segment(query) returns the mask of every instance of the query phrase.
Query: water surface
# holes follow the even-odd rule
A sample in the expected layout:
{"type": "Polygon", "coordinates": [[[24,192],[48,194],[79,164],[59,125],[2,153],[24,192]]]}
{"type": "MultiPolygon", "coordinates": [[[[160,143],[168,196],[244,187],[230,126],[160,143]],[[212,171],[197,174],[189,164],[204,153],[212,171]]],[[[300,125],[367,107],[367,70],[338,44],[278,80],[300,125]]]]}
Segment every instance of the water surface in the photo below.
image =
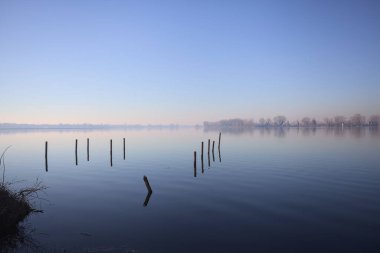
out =
{"type": "MultiPolygon", "coordinates": [[[[361,128],[345,129],[259,129],[247,131],[222,131],[220,155],[217,148],[218,132],[187,128],[172,129],[156,129],[73,131],[0,131],[0,151],[12,144],[6,155],[6,181],[15,181],[14,188],[32,184],[38,177],[48,188],[35,203],[36,207],[43,209],[44,213],[31,215],[25,223],[34,230],[29,234],[38,247],[38,252],[124,252],[132,251],[147,252],[380,252],[380,215],[380,132],[376,129],[361,128]],[[210,153],[210,168],[208,164],[207,140],[216,141],[214,154],[210,153]],[[154,192],[149,199],[143,179],[144,174],[149,180],[154,192]],[[201,141],[205,146],[203,173],[200,155],[201,141]],[[45,141],[48,141],[48,172],[45,167],[45,141]],[[197,151],[197,169],[195,175],[193,164],[193,151],[197,151]],[[112,167],[110,161],[110,138],[113,142],[112,167]],[[123,158],[123,138],[126,138],[126,159],[123,158]],[[78,139],[77,166],[75,152],[75,139],[78,139]],[[88,137],[90,142],[88,162],[86,142],[88,137]]],[[[24,248],[17,251],[22,252],[29,250],[24,248]]]]}

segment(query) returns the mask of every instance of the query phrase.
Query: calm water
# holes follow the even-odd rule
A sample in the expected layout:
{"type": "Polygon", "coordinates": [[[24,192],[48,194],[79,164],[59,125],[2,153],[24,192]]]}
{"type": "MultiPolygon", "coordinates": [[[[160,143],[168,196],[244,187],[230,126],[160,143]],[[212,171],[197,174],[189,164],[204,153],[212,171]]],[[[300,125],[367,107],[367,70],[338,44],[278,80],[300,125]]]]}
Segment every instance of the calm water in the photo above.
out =
{"type": "Polygon", "coordinates": [[[13,184],[14,188],[30,185],[38,178],[49,188],[39,196],[46,200],[35,201],[36,207],[43,209],[44,213],[34,214],[27,219],[25,226],[29,228],[32,242],[39,247],[39,252],[140,252],[380,252],[380,132],[373,129],[316,129],[293,129],[280,131],[259,130],[244,132],[222,132],[220,160],[217,147],[218,133],[201,129],[78,131],[0,131],[0,150],[12,144],[6,156],[6,180],[11,181],[26,180],[13,184]],[[209,168],[207,153],[207,139],[216,140],[214,159],[211,151],[209,168]],[[148,176],[153,192],[148,201],[143,175],[148,176]],[[201,141],[205,141],[204,173],[201,166],[200,152],[201,141]],[[45,171],[45,141],[49,141],[48,162],[48,172],[45,171]],[[196,177],[194,177],[193,153],[196,149],[198,158],[196,177]],[[110,165],[110,139],[113,139],[113,166],[110,165]],[[75,139],[78,139],[78,166],[75,159],[75,139]],[[86,138],[90,139],[89,161],[87,161],[86,138]],[[126,160],[123,159],[123,138],[126,138],[126,160]]]}

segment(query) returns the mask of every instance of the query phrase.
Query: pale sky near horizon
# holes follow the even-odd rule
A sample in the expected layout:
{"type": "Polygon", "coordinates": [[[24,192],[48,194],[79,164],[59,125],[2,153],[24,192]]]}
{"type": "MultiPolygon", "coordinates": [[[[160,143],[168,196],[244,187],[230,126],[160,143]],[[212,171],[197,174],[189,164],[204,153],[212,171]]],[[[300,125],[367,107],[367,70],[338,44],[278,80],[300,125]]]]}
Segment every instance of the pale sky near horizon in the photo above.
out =
{"type": "Polygon", "coordinates": [[[285,115],[292,121],[307,116],[319,119],[336,115],[350,116],[355,113],[361,113],[367,116],[380,113],[380,1],[373,0],[323,1],[128,1],[20,1],[0,0],[0,122],[27,123],[116,123],[165,124],[169,123],[192,124],[228,118],[252,118],[257,121],[262,117],[271,118],[277,115],[285,115]]]}

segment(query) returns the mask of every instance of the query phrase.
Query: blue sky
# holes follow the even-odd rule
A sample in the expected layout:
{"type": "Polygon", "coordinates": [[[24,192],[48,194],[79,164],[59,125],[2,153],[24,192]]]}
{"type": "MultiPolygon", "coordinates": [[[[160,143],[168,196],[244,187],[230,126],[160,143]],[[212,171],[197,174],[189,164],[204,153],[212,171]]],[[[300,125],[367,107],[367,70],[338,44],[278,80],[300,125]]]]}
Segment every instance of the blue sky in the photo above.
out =
{"type": "Polygon", "coordinates": [[[178,123],[189,124],[235,117],[256,119],[284,114],[293,121],[307,115],[321,119],[326,116],[342,115],[349,116],[358,112],[368,115],[380,113],[380,1],[307,1],[64,1],[14,1],[0,0],[0,122],[29,123],[178,123]]]}

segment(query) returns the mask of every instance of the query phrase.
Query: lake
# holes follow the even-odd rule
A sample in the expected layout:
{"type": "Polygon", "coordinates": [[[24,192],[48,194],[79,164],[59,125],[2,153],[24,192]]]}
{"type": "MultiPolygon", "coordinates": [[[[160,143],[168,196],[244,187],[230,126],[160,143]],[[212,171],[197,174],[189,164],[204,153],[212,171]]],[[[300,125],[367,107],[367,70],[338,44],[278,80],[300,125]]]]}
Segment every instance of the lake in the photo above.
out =
{"type": "Polygon", "coordinates": [[[33,184],[37,178],[48,188],[34,200],[34,206],[45,212],[32,214],[24,223],[31,246],[20,247],[15,252],[88,252],[380,252],[380,130],[371,128],[299,129],[259,129],[235,131],[221,131],[220,155],[218,151],[218,131],[206,131],[201,128],[145,128],[141,129],[97,130],[0,130],[0,151],[12,144],[6,155],[5,179],[15,183],[11,186],[16,189],[33,184]],[[154,192],[149,196],[143,180],[145,174],[154,192]],[[48,141],[48,169],[45,168],[45,141],[48,141]],[[204,144],[204,160],[203,171],[200,157],[202,140],[204,144]],[[208,139],[211,139],[210,166],[208,159],[208,139]],[[194,172],[194,151],[197,151],[197,166],[194,172]],[[87,138],[89,138],[89,161],[87,161],[87,138]],[[110,153],[110,142],[112,138],[112,167],[110,153]],[[125,138],[125,161],[123,149],[123,138],[125,138]],[[76,158],[75,145],[76,138],[78,142],[76,158]],[[212,141],[216,148],[212,154],[212,141]]]}

